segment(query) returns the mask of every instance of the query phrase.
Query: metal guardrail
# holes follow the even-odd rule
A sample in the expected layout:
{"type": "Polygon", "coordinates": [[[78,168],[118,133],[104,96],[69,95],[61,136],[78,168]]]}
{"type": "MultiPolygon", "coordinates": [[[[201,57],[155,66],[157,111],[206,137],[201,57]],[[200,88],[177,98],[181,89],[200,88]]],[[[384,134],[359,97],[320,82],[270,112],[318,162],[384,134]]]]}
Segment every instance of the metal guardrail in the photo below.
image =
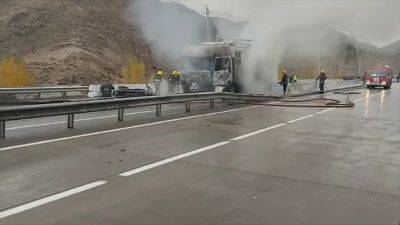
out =
{"type": "Polygon", "coordinates": [[[57,87],[38,87],[18,88],[0,88],[0,95],[11,96],[15,95],[13,96],[24,94],[38,94],[38,98],[40,98],[41,94],[48,93],[61,93],[62,97],[66,97],[68,92],[80,92],[86,95],[89,91],[89,87],[87,86],[59,86],[57,87]]]}
{"type": "Polygon", "coordinates": [[[0,94],[11,94],[30,93],[46,93],[73,92],[86,92],[90,89],[89,88],[88,86],[77,86],[69,87],[65,86],[67,87],[39,87],[19,88],[0,88],[0,94]]]}
{"type": "Polygon", "coordinates": [[[142,97],[98,100],[48,104],[38,105],[20,106],[6,107],[0,108],[0,138],[5,138],[5,131],[6,121],[44,117],[67,115],[67,128],[74,128],[74,115],[77,114],[92,112],[114,110],[118,110],[118,121],[123,121],[125,108],[130,108],[155,105],[156,107],[156,116],[161,116],[162,104],[181,103],[185,103],[185,108],[186,112],[190,112],[190,101],[202,101],[206,100],[210,101],[210,108],[215,108],[215,99],[242,100],[270,100],[274,98],[268,96],[225,93],[196,93],[194,94],[186,94],[160,97],[158,96],[142,97]]]}

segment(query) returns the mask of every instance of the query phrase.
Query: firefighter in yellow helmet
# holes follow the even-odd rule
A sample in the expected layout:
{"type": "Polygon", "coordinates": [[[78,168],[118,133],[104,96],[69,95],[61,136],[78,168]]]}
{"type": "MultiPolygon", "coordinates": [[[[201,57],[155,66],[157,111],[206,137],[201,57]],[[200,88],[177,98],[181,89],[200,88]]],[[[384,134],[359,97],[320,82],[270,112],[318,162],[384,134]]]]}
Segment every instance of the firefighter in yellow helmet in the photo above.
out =
{"type": "Polygon", "coordinates": [[[169,82],[168,89],[168,93],[171,94],[176,94],[176,89],[180,84],[181,72],[177,70],[174,70],[168,80],[169,82]]]}
{"type": "Polygon", "coordinates": [[[154,78],[155,92],[156,95],[160,95],[161,93],[161,85],[162,81],[164,78],[164,72],[162,70],[158,70],[158,72],[156,74],[154,78]]]}

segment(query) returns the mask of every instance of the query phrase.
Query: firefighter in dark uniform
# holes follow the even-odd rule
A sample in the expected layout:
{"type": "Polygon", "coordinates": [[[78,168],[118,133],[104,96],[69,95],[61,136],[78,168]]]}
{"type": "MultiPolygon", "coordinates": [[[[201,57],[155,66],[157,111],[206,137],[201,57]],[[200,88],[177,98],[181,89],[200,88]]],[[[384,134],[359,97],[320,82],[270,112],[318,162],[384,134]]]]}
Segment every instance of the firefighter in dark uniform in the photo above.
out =
{"type": "Polygon", "coordinates": [[[280,83],[282,84],[283,88],[283,94],[285,95],[287,91],[287,89],[289,78],[287,71],[285,71],[287,70],[283,71],[282,77],[280,83]]]}
{"type": "Polygon", "coordinates": [[[327,77],[324,71],[325,70],[321,70],[320,74],[319,75],[316,79],[316,83],[319,79],[319,84],[320,94],[324,94],[325,81],[327,80],[327,77]]]}

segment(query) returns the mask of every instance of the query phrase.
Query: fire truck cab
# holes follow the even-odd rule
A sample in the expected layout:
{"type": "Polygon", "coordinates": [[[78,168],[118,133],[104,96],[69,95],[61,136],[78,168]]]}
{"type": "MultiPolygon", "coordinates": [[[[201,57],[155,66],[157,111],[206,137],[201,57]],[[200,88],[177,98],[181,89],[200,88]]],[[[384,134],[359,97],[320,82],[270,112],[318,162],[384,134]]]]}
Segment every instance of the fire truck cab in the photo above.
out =
{"type": "Polygon", "coordinates": [[[369,88],[382,87],[386,89],[390,89],[392,84],[393,74],[393,69],[387,66],[385,67],[377,67],[369,68],[365,73],[364,80],[365,78],[365,83],[368,89],[369,88]]]}

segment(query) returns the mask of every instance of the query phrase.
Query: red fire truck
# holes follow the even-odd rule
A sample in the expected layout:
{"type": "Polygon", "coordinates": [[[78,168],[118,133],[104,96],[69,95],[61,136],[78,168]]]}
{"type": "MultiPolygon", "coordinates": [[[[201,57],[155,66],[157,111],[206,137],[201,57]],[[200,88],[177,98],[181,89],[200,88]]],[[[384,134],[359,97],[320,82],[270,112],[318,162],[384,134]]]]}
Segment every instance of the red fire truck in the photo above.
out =
{"type": "Polygon", "coordinates": [[[372,67],[374,68],[369,68],[365,73],[365,83],[369,89],[372,88],[378,87],[382,87],[386,89],[390,89],[392,84],[393,73],[393,69],[390,67],[372,67]]]}

